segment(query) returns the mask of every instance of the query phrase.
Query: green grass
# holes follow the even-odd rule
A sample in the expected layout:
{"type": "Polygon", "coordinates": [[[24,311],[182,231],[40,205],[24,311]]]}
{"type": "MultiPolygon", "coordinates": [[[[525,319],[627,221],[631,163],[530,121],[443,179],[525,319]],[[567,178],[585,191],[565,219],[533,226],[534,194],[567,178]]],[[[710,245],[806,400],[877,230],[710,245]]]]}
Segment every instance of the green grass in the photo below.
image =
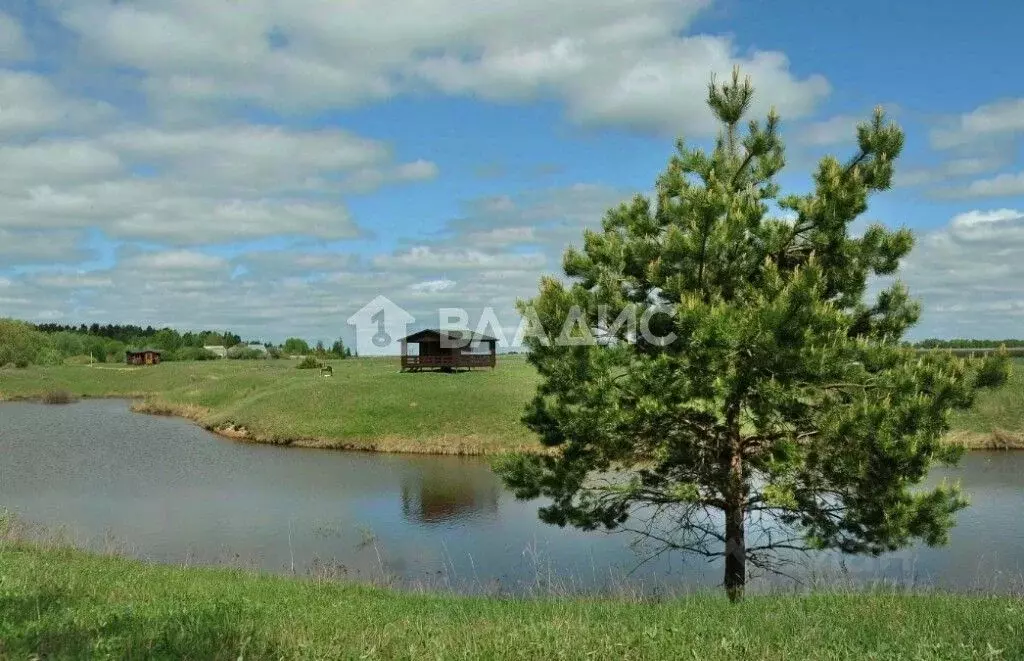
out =
{"type": "Polygon", "coordinates": [[[957,414],[954,423],[954,431],[950,437],[964,443],[969,447],[1000,447],[1024,449],[1024,360],[1014,359],[1012,363],[1013,370],[1006,386],[996,391],[983,392],[972,409],[957,414]]]}
{"type": "Polygon", "coordinates": [[[751,597],[737,606],[717,595],[703,594],[657,603],[610,599],[505,599],[400,593],[367,586],[255,574],[238,570],[160,566],[62,548],[48,548],[10,543],[0,545],[0,658],[245,659],[689,659],[917,659],[1024,659],[1024,600],[1013,597],[977,597],[940,594],[826,593],[751,597]]]}
{"type": "MultiPolygon", "coordinates": [[[[538,382],[535,372],[521,356],[500,357],[497,369],[456,374],[399,372],[397,358],[332,361],[334,377],[322,378],[317,370],[295,370],[296,361],[219,361],[168,363],[150,367],[72,365],[0,370],[0,399],[39,398],[50,392],[63,390],[82,397],[142,397],[138,410],[185,416],[225,435],[265,442],[366,450],[460,454],[484,454],[510,450],[540,450],[539,444],[519,419],[538,382]]],[[[1024,360],[1015,360],[1012,381],[1002,390],[982,393],[974,410],[957,415],[950,440],[974,447],[1024,447],[1024,360]]]]}
{"type": "Polygon", "coordinates": [[[519,422],[525,405],[534,392],[538,376],[522,357],[500,357],[497,369],[457,373],[400,373],[397,358],[332,360],[333,376],[325,379],[317,370],[296,370],[296,360],[169,362],[149,367],[71,365],[0,371],[0,399],[37,398],[50,391],[65,390],[83,397],[144,397],[140,410],[186,416],[214,430],[259,441],[327,447],[458,454],[491,453],[504,450],[540,448],[532,434],[519,422]]]}

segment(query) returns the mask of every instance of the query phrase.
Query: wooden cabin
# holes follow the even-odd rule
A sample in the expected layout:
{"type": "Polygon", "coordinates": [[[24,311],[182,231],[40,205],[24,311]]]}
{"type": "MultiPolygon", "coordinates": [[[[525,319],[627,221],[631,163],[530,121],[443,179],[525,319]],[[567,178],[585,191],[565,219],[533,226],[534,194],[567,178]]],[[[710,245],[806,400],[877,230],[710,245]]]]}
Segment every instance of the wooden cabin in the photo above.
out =
{"type": "Polygon", "coordinates": [[[132,365],[155,365],[160,363],[161,359],[161,351],[152,349],[145,349],[141,350],[132,350],[126,351],[126,363],[132,365]]]}
{"type": "Polygon", "coordinates": [[[496,339],[473,331],[426,329],[401,339],[401,367],[403,371],[421,371],[427,369],[450,371],[480,367],[496,368],[496,339]],[[417,352],[410,355],[410,345],[416,345],[417,352]]]}

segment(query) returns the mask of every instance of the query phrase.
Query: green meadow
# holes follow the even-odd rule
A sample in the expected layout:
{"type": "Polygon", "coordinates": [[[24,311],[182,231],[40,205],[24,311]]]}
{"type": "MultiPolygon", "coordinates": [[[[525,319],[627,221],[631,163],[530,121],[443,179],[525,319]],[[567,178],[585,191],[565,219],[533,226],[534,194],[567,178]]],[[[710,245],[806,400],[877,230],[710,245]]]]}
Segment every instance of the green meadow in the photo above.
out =
{"type": "Polygon", "coordinates": [[[67,391],[80,397],[139,397],[136,408],[141,411],[185,416],[208,428],[237,437],[262,442],[338,448],[452,454],[483,454],[506,450],[539,448],[529,431],[520,422],[523,407],[534,392],[537,375],[521,356],[500,357],[497,369],[456,373],[400,373],[397,358],[364,358],[332,361],[333,377],[321,377],[318,370],[296,369],[296,360],[169,362],[147,368],[122,365],[71,365],[0,370],[0,399],[40,398],[51,391],[67,391]]]}
{"type": "Polygon", "coordinates": [[[507,599],[396,592],[372,586],[256,574],[235,569],[161,566],[69,549],[0,542],[0,658],[239,659],[678,659],[772,661],[787,659],[1024,659],[1024,601],[1018,597],[973,596],[883,591],[863,593],[825,592],[753,597],[732,605],[722,595],[705,593],[653,603],[625,598],[559,598],[507,599]]]}
{"type": "MultiPolygon", "coordinates": [[[[174,362],[148,367],[102,364],[0,369],[0,399],[43,399],[48,393],[65,392],[78,397],[137,397],[136,410],[187,417],[210,429],[233,437],[260,442],[349,449],[448,454],[488,454],[511,450],[540,450],[540,446],[520,420],[525,405],[532,396],[539,377],[523,356],[499,356],[497,368],[457,373],[400,373],[397,358],[363,358],[332,361],[334,376],[322,377],[317,370],[299,370],[291,360],[174,362]]],[[[1010,383],[999,391],[982,393],[974,409],[957,415],[949,439],[975,448],[1024,447],[1024,361],[1016,359],[1010,383]]]]}

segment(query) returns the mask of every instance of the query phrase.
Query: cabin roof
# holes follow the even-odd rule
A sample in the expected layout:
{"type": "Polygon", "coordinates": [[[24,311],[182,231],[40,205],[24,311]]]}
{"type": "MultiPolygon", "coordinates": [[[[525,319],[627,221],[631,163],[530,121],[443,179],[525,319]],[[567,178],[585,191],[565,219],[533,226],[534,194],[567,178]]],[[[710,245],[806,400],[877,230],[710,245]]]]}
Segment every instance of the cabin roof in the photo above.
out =
{"type": "Polygon", "coordinates": [[[425,341],[441,341],[443,337],[447,341],[463,342],[467,341],[474,342],[497,342],[496,338],[480,333],[468,330],[447,329],[443,330],[437,329],[425,329],[402,338],[402,341],[413,343],[417,343],[425,341]]]}
{"type": "Polygon", "coordinates": [[[126,354],[142,354],[147,353],[162,354],[162,350],[149,348],[145,348],[143,349],[130,349],[126,350],[126,354]]]}

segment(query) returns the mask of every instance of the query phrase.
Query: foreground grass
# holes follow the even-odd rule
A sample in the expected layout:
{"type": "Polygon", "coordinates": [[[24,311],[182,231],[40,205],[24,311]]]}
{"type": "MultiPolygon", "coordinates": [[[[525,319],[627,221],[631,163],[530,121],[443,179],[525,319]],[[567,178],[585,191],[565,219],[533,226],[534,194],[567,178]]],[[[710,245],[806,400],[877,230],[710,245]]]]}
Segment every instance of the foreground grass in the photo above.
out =
{"type": "Polygon", "coordinates": [[[397,593],[372,587],[261,575],[234,570],[160,566],[62,548],[44,548],[17,543],[0,545],[0,658],[128,658],[255,659],[303,658],[418,659],[661,659],[1007,659],[1024,658],[1024,600],[1016,598],[881,593],[754,597],[735,607],[718,595],[700,595],[660,603],[575,599],[520,600],[397,593]]]}
{"type": "MultiPolygon", "coordinates": [[[[331,448],[448,454],[487,454],[511,450],[540,451],[540,445],[519,420],[537,385],[537,374],[521,356],[499,357],[497,369],[455,374],[399,372],[397,358],[333,361],[334,377],[322,378],[317,370],[297,370],[294,361],[220,361],[164,364],[148,367],[74,365],[0,370],[0,399],[39,398],[59,390],[80,397],[138,397],[137,410],[187,417],[218,433],[254,441],[331,448]]],[[[1024,360],[1016,360],[1010,383],[1000,391],[982,393],[974,410],[957,415],[949,440],[974,448],[1024,448],[1024,360]]]]}

